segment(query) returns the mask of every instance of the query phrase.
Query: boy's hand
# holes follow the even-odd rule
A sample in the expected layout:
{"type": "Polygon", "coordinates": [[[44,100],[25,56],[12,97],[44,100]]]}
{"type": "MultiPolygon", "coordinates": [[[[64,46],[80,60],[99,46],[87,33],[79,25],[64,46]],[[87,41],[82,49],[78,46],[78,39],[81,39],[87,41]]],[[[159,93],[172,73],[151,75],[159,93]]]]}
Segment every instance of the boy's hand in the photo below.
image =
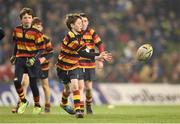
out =
{"type": "Polygon", "coordinates": [[[35,63],[36,60],[33,56],[32,58],[28,58],[26,62],[26,64],[28,67],[32,67],[35,63]]]}
{"type": "Polygon", "coordinates": [[[13,55],[10,59],[11,64],[14,65],[16,60],[16,57],[14,56],[13,55]]]}

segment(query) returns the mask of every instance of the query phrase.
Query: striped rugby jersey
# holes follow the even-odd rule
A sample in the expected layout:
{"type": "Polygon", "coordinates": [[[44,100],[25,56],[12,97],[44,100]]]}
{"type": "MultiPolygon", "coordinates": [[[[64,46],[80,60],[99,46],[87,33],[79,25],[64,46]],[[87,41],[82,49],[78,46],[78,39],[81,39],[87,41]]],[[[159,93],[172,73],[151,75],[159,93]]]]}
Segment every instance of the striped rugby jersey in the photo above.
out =
{"type": "Polygon", "coordinates": [[[79,67],[79,62],[80,54],[79,56],[78,51],[84,47],[85,47],[84,41],[82,41],[82,36],[80,35],[75,35],[73,32],[69,31],[63,40],[61,44],[61,50],[58,58],[57,67],[63,70],[72,70],[78,67],[79,67]]]}
{"type": "MultiPolygon", "coordinates": [[[[44,40],[45,44],[45,50],[41,56],[42,57],[44,57],[49,54],[53,53],[53,48],[52,43],[49,37],[45,35],[43,35],[44,40]]],[[[46,60],[45,62],[41,64],[41,69],[44,71],[48,71],[49,69],[49,60],[46,60]]]]}
{"type": "MultiPolygon", "coordinates": [[[[83,41],[85,42],[86,46],[89,50],[90,53],[95,53],[95,46],[97,46],[102,43],[101,39],[98,34],[95,34],[97,33],[93,30],[95,29],[89,28],[85,31],[84,30],[83,37],[83,41]]],[[[95,68],[95,60],[93,60],[86,58],[81,57],[79,63],[79,67],[82,68],[95,68]]]]}
{"type": "Polygon", "coordinates": [[[34,27],[33,27],[26,29],[23,28],[21,24],[20,26],[18,26],[14,29],[13,36],[13,42],[15,42],[16,47],[16,51],[15,56],[18,57],[34,57],[37,53],[40,50],[44,50],[45,48],[44,40],[43,35],[43,34],[34,27]]]}

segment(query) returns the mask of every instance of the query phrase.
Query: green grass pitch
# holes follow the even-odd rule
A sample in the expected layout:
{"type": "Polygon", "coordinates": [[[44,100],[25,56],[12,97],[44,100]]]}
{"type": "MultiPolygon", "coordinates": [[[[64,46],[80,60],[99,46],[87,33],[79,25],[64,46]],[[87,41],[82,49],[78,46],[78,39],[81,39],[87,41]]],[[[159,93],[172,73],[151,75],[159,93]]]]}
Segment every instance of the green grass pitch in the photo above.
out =
{"type": "Polygon", "coordinates": [[[109,109],[108,106],[104,105],[102,106],[94,106],[94,115],[85,115],[85,118],[81,119],[78,119],[73,116],[66,113],[59,107],[52,107],[51,112],[50,114],[33,115],[31,114],[32,110],[32,107],[28,107],[26,111],[23,115],[13,114],[11,112],[11,107],[0,107],[0,123],[13,123],[11,122],[18,123],[180,123],[180,106],[128,106],[116,106],[113,108],[109,109]]]}

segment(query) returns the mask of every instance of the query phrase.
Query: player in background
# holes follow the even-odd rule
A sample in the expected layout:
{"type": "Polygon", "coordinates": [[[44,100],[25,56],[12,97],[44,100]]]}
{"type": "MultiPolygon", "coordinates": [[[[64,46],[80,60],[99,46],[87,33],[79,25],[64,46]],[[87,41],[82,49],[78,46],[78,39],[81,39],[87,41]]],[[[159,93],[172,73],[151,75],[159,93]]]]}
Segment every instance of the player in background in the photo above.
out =
{"type": "Polygon", "coordinates": [[[81,17],[76,14],[68,14],[66,17],[66,21],[65,21],[69,31],[63,40],[61,44],[61,50],[58,58],[57,67],[57,75],[64,85],[64,89],[62,94],[62,98],[61,105],[68,113],[72,114],[74,113],[70,113],[69,109],[66,109],[68,105],[68,97],[72,91],[73,95],[73,97],[75,112],[75,116],[78,118],[83,118],[83,114],[80,110],[80,98],[79,81],[78,83],[79,77],[79,60],[80,56],[92,59],[111,59],[111,56],[108,54],[104,52],[100,54],[98,53],[89,53],[86,51],[86,47],[82,38],[81,31],[82,33],[82,22],[81,17]]]}
{"type": "MultiPolygon", "coordinates": [[[[81,68],[81,74],[79,78],[79,83],[81,87],[81,93],[82,95],[84,91],[84,87],[85,85],[85,89],[86,103],[85,101],[86,107],[86,113],[89,114],[93,114],[92,107],[92,103],[93,97],[92,92],[93,86],[92,88],[93,82],[94,82],[96,78],[95,73],[96,64],[97,62],[97,64],[101,65],[102,68],[103,66],[103,61],[96,61],[96,63],[94,59],[89,59],[81,57],[79,63],[79,68],[81,68]]],[[[80,13],[79,15],[81,16],[83,24],[83,30],[82,35],[84,43],[85,41],[86,46],[90,53],[94,53],[95,51],[95,47],[98,48],[99,53],[105,52],[104,51],[104,47],[103,42],[102,42],[100,37],[99,36],[95,31],[95,30],[90,27],[89,26],[89,21],[88,16],[84,13],[80,13]]],[[[84,109],[84,102],[82,97],[81,106],[81,110],[83,113],[84,109]]],[[[83,95],[82,96],[83,98],[83,95]]]]}
{"type": "MultiPolygon", "coordinates": [[[[42,75],[40,76],[42,84],[43,89],[45,96],[45,107],[44,111],[45,113],[49,113],[50,111],[50,90],[48,78],[49,66],[49,60],[53,55],[53,47],[51,41],[49,37],[45,35],[43,35],[44,40],[45,44],[45,52],[41,54],[41,59],[43,59],[41,66],[42,71],[42,75]]],[[[41,19],[37,17],[34,17],[32,23],[32,27],[34,27],[40,31],[41,33],[43,30],[43,25],[41,19]]],[[[22,83],[25,94],[27,91],[27,89],[29,85],[29,78],[28,74],[24,74],[23,76],[22,83]]],[[[16,113],[18,108],[18,103],[15,109],[14,107],[12,110],[13,113],[16,113]]]]}
{"type": "Polygon", "coordinates": [[[24,73],[28,73],[29,78],[30,82],[30,87],[32,91],[34,100],[34,106],[33,113],[38,115],[41,111],[41,107],[39,101],[40,101],[39,92],[37,85],[37,80],[42,72],[40,63],[44,62],[41,56],[45,49],[45,47],[43,35],[40,31],[33,27],[31,25],[34,15],[32,9],[28,8],[23,8],[20,12],[21,25],[16,27],[13,32],[13,41],[15,45],[13,55],[10,60],[11,62],[15,64],[15,73],[14,82],[15,88],[18,94],[20,101],[17,111],[18,114],[22,114],[24,113],[27,106],[28,106],[28,102],[26,98],[25,97],[25,93],[22,84],[21,85],[23,75],[24,73]]]}

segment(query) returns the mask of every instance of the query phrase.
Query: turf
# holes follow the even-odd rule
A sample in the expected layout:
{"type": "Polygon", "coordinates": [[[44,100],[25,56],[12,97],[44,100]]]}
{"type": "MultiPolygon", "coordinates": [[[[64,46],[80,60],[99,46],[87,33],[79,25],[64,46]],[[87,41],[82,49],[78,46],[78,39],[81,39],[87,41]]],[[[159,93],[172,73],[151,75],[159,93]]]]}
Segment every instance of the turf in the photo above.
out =
{"type": "Polygon", "coordinates": [[[11,107],[0,107],[0,122],[3,123],[13,123],[11,122],[18,123],[180,123],[180,106],[114,106],[116,107],[109,109],[107,105],[106,107],[105,105],[103,106],[94,106],[94,115],[85,115],[85,118],[81,119],[78,119],[73,116],[66,113],[59,107],[52,107],[51,112],[51,114],[32,115],[32,107],[28,107],[26,112],[22,115],[12,114],[11,111],[11,107]]]}

